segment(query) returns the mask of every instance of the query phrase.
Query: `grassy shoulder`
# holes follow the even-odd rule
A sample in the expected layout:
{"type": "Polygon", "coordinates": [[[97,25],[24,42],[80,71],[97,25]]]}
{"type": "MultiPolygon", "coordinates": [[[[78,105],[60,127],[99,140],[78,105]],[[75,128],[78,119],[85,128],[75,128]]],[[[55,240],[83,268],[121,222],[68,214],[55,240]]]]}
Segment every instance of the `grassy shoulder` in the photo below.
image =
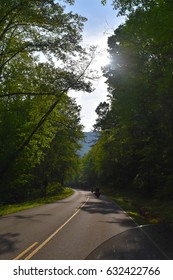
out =
{"type": "Polygon", "coordinates": [[[46,204],[55,202],[56,201],[66,198],[74,193],[74,191],[73,190],[69,188],[65,188],[62,192],[57,195],[44,198],[40,198],[35,200],[22,203],[18,204],[2,205],[0,205],[0,216],[1,216],[14,213],[20,211],[32,208],[46,204]]]}
{"type": "Polygon", "coordinates": [[[150,199],[144,196],[139,193],[132,192],[128,192],[128,190],[113,190],[104,188],[104,193],[108,196],[127,212],[128,215],[139,225],[151,224],[168,223],[172,223],[173,221],[173,201],[163,201],[156,199],[150,199]]]}

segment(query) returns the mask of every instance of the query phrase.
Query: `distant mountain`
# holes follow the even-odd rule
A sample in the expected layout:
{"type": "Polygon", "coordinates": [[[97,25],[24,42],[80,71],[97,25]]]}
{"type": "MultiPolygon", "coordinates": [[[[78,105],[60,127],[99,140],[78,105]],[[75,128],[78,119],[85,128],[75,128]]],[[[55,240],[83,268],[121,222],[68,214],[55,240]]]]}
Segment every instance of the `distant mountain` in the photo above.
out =
{"type": "Polygon", "coordinates": [[[81,140],[80,143],[82,146],[82,147],[79,151],[80,158],[81,157],[83,157],[91,148],[97,141],[99,137],[98,133],[94,132],[84,132],[85,136],[85,138],[82,142],[81,140]]]}

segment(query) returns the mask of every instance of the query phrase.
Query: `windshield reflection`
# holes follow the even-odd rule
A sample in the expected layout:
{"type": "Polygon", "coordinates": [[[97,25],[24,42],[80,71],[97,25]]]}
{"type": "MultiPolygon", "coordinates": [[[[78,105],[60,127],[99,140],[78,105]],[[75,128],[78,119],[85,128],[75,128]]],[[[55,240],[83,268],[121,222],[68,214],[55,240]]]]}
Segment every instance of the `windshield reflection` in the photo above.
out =
{"type": "Polygon", "coordinates": [[[111,238],[107,241],[102,244],[93,251],[86,259],[101,260],[158,260],[173,259],[173,224],[165,224],[163,225],[154,225],[140,226],[126,231],[111,238]]]}

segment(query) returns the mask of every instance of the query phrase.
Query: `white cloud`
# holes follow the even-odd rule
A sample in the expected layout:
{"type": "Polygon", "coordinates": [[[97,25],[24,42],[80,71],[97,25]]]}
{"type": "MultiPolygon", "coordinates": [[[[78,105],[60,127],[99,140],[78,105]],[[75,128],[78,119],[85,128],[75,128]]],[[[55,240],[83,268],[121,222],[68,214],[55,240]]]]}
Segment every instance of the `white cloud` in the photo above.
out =
{"type": "Polygon", "coordinates": [[[107,44],[108,37],[112,35],[114,31],[125,19],[124,17],[118,17],[117,19],[116,13],[111,6],[111,1],[107,1],[110,3],[104,7],[100,4],[100,0],[96,4],[95,0],[76,0],[74,7],[75,12],[78,12],[89,19],[86,23],[83,34],[83,45],[97,45],[100,53],[96,58],[94,67],[99,71],[101,77],[98,81],[94,83],[95,90],[91,93],[75,92],[69,94],[76,99],[77,103],[82,106],[81,117],[81,123],[85,126],[84,130],[89,131],[93,129],[93,126],[97,117],[95,110],[100,103],[107,100],[107,86],[105,83],[105,79],[102,75],[101,68],[108,60],[106,59],[107,53],[106,51],[108,47],[107,44]]]}
{"type": "Polygon", "coordinates": [[[93,128],[93,126],[97,117],[97,115],[95,112],[96,109],[100,102],[105,101],[106,101],[107,97],[107,87],[105,83],[105,79],[104,78],[100,78],[97,83],[97,87],[96,88],[92,93],[78,92],[70,92],[69,95],[74,98],[76,98],[76,101],[79,106],[80,104],[82,108],[81,113],[81,122],[84,126],[84,131],[91,131],[93,128]]]}
{"type": "Polygon", "coordinates": [[[95,89],[92,93],[82,92],[70,92],[69,95],[75,98],[78,105],[82,106],[81,115],[81,122],[83,126],[84,124],[84,131],[91,131],[95,122],[97,115],[95,111],[97,107],[102,101],[106,101],[107,97],[107,86],[105,83],[105,79],[102,75],[101,67],[107,64],[108,62],[108,55],[106,51],[107,47],[107,37],[105,37],[102,33],[102,37],[101,34],[101,30],[99,35],[95,36],[90,34],[87,37],[85,33],[84,41],[84,45],[96,45],[99,47],[97,48],[98,54],[93,63],[92,68],[98,71],[100,78],[97,80],[92,82],[95,89]]]}

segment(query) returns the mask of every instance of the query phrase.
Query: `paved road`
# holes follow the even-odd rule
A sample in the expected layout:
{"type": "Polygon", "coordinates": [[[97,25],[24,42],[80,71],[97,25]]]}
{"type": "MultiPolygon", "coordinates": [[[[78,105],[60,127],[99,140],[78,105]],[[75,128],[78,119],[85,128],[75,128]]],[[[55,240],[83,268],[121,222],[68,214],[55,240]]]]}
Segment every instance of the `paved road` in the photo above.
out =
{"type": "MultiPolygon", "coordinates": [[[[131,234],[131,240],[128,244],[128,254],[129,252],[129,245],[132,244],[132,239],[137,240],[135,235],[133,239],[133,231],[137,226],[116,204],[103,197],[98,199],[91,193],[87,191],[77,190],[72,196],[64,200],[9,215],[0,218],[0,260],[21,259],[44,260],[68,260],[85,259],[96,248],[101,244],[116,235],[125,234],[130,230],[131,234]]],[[[148,239],[144,241],[150,248],[151,242],[155,250],[156,249],[152,241],[148,239]]],[[[126,242],[127,238],[120,241],[119,248],[123,248],[123,242],[126,242]]],[[[141,231],[140,234],[140,245],[145,237],[141,237],[141,231]]],[[[137,245],[136,241],[130,251],[134,251],[133,249],[137,245]]],[[[122,259],[122,250],[119,249],[119,255],[122,259]]],[[[130,260],[130,254],[126,255],[130,260]]],[[[98,255],[93,257],[97,259],[98,255]]]]}
{"type": "Polygon", "coordinates": [[[94,250],[99,245],[114,235],[124,231],[135,226],[132,220],[125,215],[118,206],[102,197],[99,199],[95,198],[93,194],[87,191],[78,190],[71,197],[58,202],[19,212],[11,215],[7,215],[0,218],[0,260],[21,259],[48,259],[52,260],[59,259],[85,259],[90,252],[94,250]]]}

